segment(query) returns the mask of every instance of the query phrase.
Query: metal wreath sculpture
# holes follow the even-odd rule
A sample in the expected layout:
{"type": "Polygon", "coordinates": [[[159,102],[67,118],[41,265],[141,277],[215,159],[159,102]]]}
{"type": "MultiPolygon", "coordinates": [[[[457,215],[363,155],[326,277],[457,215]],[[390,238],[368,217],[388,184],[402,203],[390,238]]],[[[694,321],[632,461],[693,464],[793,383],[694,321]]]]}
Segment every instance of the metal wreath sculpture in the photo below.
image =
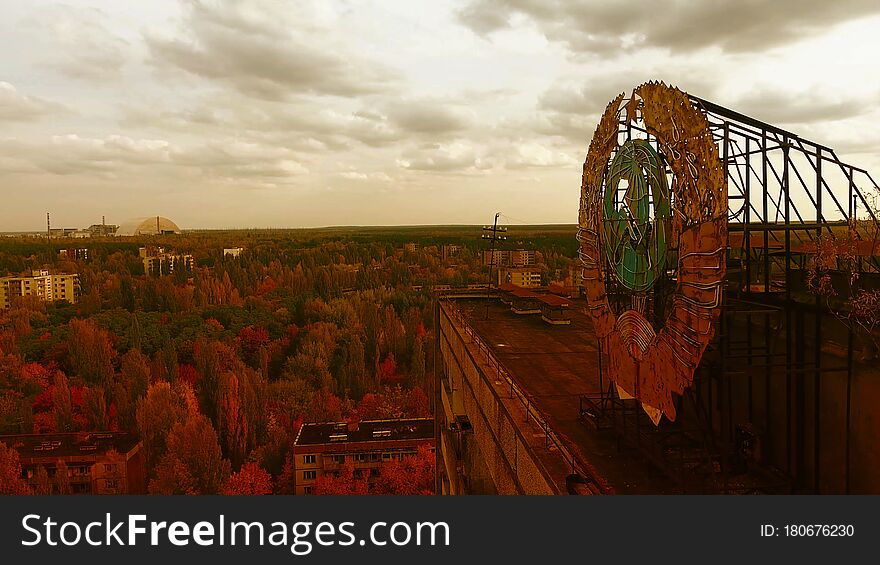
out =
{"type": "Polygon", "coordinates": [[[704,115],[693,107],[686,93],[662,83],[649,82],[637,87],[625,105],[621,93],[607,107],[595,131],[583,168],[578,234],[585,289],[591,314],[608,360],[608,370],[622,397],[629,395],[637,398],[656,425],[662,414],[672,421],[676,416],[672,393],[681,394],[692,384],[696,368],[715,332],[723,291],[727,238],[727,193],[726,174],[704,115]],[[665,320],[655,329],[644,314],[646,297],[659,277],[668,277],[676,286],[665,320]],[[621,114],[625,110],[626,122],[636,121],[639,113],[651,140],[631,139],[619,146],[618,137],[621,114]],[[612,310],[606,291],[606,276],[610,276],[631,295],[632,305],[618,314],[612,310]],[[666,174],[667,165],[673,176],[670,188],[666,174]]]}

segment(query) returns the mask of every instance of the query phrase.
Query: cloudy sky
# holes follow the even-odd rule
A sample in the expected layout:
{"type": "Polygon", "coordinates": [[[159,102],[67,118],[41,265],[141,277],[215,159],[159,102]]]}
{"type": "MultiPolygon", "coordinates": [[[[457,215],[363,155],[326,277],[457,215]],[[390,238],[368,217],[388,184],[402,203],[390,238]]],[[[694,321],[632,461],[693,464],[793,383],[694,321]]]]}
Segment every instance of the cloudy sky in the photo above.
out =
{"type": "Polygon", "coordinates": [[[485,223],[499,210],[513,223],[576,223],[581,165],[599,114],[613,95],[655,78],[837,149],[839,156],[880,176],[880,8],[878,0],[669,0],[488,0],[434,1],[154,0],[128,3],[117,0],[0,0],[0,193],[0,231],[40,229],[49,210],[57,227],[121,222],[135,216],[166,215],[185,228],[485,223]]]}

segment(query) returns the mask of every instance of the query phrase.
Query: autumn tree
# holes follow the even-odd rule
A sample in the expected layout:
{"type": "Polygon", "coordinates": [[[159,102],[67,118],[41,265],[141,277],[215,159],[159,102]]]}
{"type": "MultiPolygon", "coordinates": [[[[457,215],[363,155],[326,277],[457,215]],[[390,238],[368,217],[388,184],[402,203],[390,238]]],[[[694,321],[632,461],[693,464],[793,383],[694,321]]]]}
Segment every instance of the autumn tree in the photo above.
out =
{"type": "Polygon", "coordinates": [[[266,418],[265,407],[265,395],[266,385],[261,376],[251,369],[242,366],[236,371],[227,371],[222,375],[217,409],[218,432],[227,455],[235,466],[240,464],[248,453],[256,447],[258,439],[264,435],[266,418]]]}
{"type": "Polygon", "coordinates": [[[176,423],[166,437],[167,449],[156,470],[156,478],[150,481],[149,490],[151,494],[171,495],[176,494],[198,495],[203,494],[217,494],[226,482],[230,469],[229,461],[223,459],[216,432],[207,418],[199,413],[191,416],[187,421],[176,423]]]}
{"type": "Polygon", "coordinates": [[[55,419],[55,430],[59,432],[67,432],[74,431],[73,408],[72,404],[71,391],[68,385],[68,381],[65,375],[60,371],[56,373],[52,389],[52,399],[53,411],[55,419]]]}
{"type": "Polygon", "coordinates": [[[67,358],[72,374],[90,383],[108,384],[114,376],[112,361],[115,354],[109,333],[96,325],[94,321],[88,320],[73,319],[70,323],[67,341],[68,353],[67,358]]]}
{"type": "Polygon", "coordinates": [[[20,495],[33,494],[32,489],[22,477],[22,470],[18,453],[15,449],[8,447],[5,442],[0,442],[0,495],[20,495]]]}
{"type": "Polygon", "coordinates": [[[166,382],[160,382],[149,386],[146,396],[139,401],[136,412],[137,426],[144,449],[146,469],[153,470],[166,450],[166,437],[171,429],[177,424],[186,421],[196,410],[196,406],[191,406],[186,397],[186,385],[179,384],[172,388],[171,384],[166,382]]]}
{"type": "Polygon", "coordinates": [[[265,495],[272,494],[272,479],[270,474],[256,463],[251,462],[243,465],[239,471],[230,476],[223,488],[221,494],[228,495],[265,495]]]}
{"type": "Polygon", "coordinates": [[[104,431],[110,428],[109,414],[104,389],[98,386],[88,387],[83,389],[84,416],[87,424],[87,429],[93,431],[104,431]]]}
{"type": "Polygon", "coordinates": [[[317,495],[364,495],[369,494],[370,490],[368,477],[362,475],[360,470],[356,469],[352,458],[347,458],[343,467],[338,473],[338,475],[327,473],[317,478],[313,486],[313,493],[317,495]]]}
{"type": "Polygon", "coordinates": [[[46,469],[44,465],[41,464],[37,466],[35,474],[35,484],[34,493],[38,495],[50,495],[53,491],[53,486],[46,469]]]}
{"type": "Polygon", "coordinates": [[[58,494],[64,495],[68,495],[72,493],[69,474],[69,470],[65,462],[59,459],[56,464],[55,475],[55,484],[58,494]]]}
{"type": "Polygon", "coordinates": [[[379,476],[374,483],[373,492],[377,494],[400,495],[432,495],[435,491],[435,469],[436,465],[435,456],[428,446],[420,446],[416,454],[387,462],[382,465],[379,470],[379,476]]]}

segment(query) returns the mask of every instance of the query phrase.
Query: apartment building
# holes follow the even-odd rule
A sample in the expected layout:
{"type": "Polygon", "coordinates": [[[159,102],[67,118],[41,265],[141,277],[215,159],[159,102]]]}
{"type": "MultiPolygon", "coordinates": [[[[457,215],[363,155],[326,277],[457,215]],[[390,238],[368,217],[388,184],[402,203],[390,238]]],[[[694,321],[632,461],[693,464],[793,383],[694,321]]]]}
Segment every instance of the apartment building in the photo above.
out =
{"type": "Polygon", "coordinates": [[[41,465],[45,469],[53,492],[58,493],[63,484],[69,486],[69,494],[146,494],[145,460],[141,443],[136,434],[125,432],[76,432],[71,433],[10,435],[0,436],[0,441],[18,452],[22,468],[22,477],[33,487],[38,487],[38,470],[41,465]],[[57,474],[66,469],[66,482],[57,474]]]}
{"type": "Polygon", "coordinates": [[[367,474],[378,477],[379,468],[383,463],[415,454],[421,445],[434,446],[434,419],[428,418],[395,420],[374,420],[354,422],[305,423],[300,429],[293,446],[295,477],[295,495],[311,494],[315,480],[326,474],[339,473],[348,461],[354,462],[355,474],[367,474]]]}
{"type": "Polygon", "coordinates": [[[497,270],[498,276],[497,282],[499,286],[505,284],[512,284],[522,288],[533,288],[540,287],[542,278],[540,271],[534,268],[522,267],[508,267],[497,270]]]}
{"type": "Polygon", "coordinates": [[[145,247],[139,248],[139,255],[143,262],[145,274],[152,275],[167,275],[172,274],[177,270],[191,271],[193,267],[193,256],[190,254],[181,254],[167,251],[162,247],[155,248],[145,247]]]}
{"type": "Polygon", "coordinates": [[[34,296],[49,303],[56,300],[63,300],[73,304],[77,303],[79,292],[79,280],[77,274],[53,274],[46,270],[33,270],[30,276],[10,276],[0,278],[0,308],[9,309],[15,298],[22,296],[34,296]]]}

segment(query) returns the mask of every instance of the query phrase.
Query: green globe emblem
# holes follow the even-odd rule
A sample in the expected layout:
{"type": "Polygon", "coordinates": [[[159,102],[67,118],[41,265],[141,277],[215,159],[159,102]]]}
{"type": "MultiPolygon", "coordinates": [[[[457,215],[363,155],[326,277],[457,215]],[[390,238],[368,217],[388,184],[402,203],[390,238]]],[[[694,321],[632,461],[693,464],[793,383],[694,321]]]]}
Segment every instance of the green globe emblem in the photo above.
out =
{"type": "Polygon", "coordinates": [[[666,266],[672,219],[670,194],[662,157],[646,140],[636,139],[625,142],[608,166],[605,180],[603,229],[605,254],[618,281],[633,292],[644,292],[651,288],[662,274],[666,266]]]}

